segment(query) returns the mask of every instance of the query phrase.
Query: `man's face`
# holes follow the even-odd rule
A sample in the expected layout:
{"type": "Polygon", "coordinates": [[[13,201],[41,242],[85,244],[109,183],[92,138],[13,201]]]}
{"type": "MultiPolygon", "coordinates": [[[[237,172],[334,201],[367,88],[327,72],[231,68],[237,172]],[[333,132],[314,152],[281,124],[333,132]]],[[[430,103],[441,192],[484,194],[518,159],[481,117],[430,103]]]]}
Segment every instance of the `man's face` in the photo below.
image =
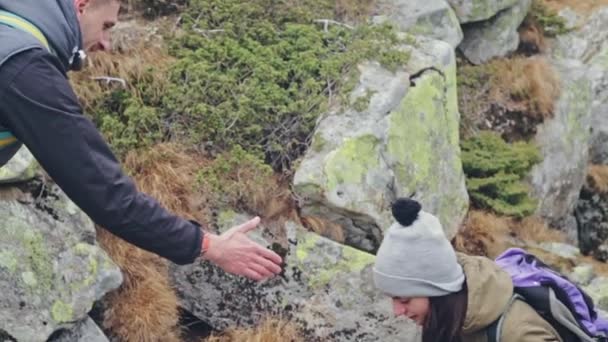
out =
{"type": "Polygon", "coordinates": [[[118,19],[118,14],[120,7],[119,1],[95,0],[74,0],[78,18],[83,36],[84,48],[87,51],[107,51],[111,49],[110,32],[111,28],[115,25],[118,19]]]}

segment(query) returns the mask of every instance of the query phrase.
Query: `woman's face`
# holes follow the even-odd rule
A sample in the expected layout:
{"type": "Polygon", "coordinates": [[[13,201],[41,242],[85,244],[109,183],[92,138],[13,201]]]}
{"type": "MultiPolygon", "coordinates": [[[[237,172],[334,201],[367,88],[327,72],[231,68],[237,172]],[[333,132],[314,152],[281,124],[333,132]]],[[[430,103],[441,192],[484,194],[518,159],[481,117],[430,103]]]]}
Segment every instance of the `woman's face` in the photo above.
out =
{"type": "Polygon", "coordinates": [[[396,316],[405,316],[414,321],[419,325],[423,326],[429,311],[430,305],[428,297],[413,297],[409,298],[403,297],[392,297],[393,311],[396,316]]]}

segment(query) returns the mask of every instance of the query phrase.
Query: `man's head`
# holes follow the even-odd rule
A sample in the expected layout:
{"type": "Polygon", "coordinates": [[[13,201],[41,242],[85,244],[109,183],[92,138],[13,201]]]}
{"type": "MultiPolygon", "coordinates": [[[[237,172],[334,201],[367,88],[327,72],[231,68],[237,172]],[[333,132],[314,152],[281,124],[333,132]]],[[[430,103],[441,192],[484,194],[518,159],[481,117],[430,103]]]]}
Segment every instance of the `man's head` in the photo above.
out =
{"type": "Polygon", "coordinates": [[[90,51],[107,50],[111,49],[110,34],[110,30],[116,23],[118,19],[118,13],[120,8],[120,4],[118,0],[74,0],[75,7],[80,25],[83,37],[84,50],[90,51]]]}

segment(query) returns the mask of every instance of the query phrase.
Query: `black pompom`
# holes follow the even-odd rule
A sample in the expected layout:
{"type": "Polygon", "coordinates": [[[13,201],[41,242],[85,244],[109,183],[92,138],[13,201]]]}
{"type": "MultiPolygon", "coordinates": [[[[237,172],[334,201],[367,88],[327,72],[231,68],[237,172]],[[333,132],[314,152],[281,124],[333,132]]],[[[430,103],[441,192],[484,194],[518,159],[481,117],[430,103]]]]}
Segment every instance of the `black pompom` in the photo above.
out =
{"type": "Polygon", "coordinates": [[[392,205],[392,213],[397,222],[403,226],[409,226],[418,218],[418,214],[421,209],[421,205],[417,201],[407,198],[398,198],[392,205]]]}

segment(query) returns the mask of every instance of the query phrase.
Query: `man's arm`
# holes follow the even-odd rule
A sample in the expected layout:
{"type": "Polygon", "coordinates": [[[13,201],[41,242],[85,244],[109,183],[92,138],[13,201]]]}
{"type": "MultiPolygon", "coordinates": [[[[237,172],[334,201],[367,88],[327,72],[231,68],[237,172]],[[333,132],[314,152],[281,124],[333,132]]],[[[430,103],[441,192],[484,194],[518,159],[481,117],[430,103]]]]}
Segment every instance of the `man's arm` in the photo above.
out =
{"type": "Polygon", "coordinates": [[[13,57],[0,68],[0,121],[12,131],[15,136],[27,146],[42,166],[65,193],[97,223],[128,242],[166,258],[178,264],[192,263],[200,254],[202,235],[200,226],[171,214],[150,197],[136,190],[133,181],[124,174],[119,163],[92,122],[82,114],[82,110],[68,81],[55,58],[43,50],[30,50],[13,57]]]}

